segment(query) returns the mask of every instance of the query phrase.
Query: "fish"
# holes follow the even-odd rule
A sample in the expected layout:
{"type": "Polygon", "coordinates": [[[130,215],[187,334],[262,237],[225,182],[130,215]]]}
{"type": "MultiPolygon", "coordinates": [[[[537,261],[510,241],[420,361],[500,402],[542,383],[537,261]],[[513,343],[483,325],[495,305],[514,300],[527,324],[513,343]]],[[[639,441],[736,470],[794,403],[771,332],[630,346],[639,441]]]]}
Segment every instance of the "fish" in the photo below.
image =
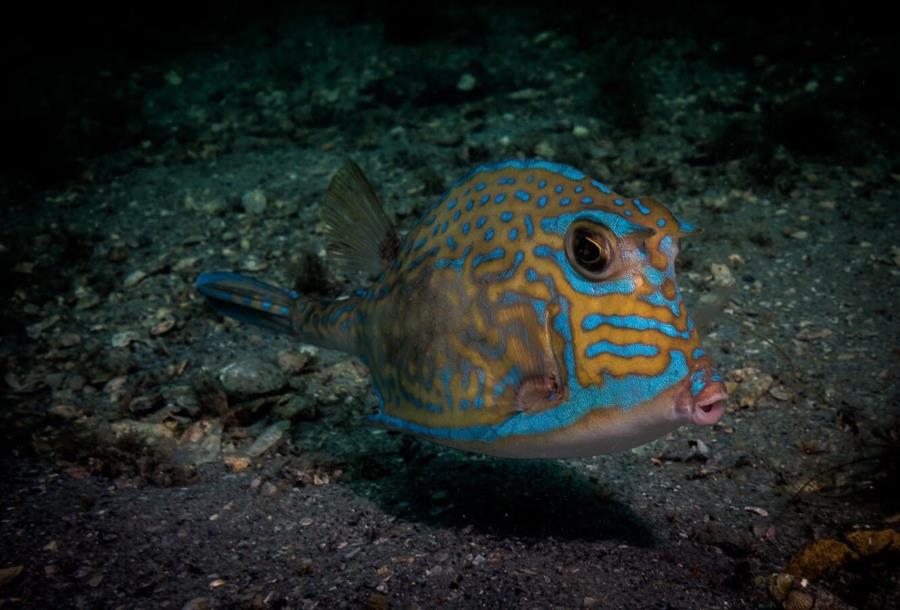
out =
{"type": "Polygon", "coordinates": [[[376,193],[358,165],[348,160],[334,175],[325,193],[322,218],[328,240],[326,260],[349,275],[366,273],[371,281],[338,298],[318,298],[225,270],[200,274],[195,288],[223,315],[296,337],[300,341],[356,355],[369,370],[377,406],[368,419],[373,424],[467,451],[510,458],[570,458],[622,451],[649,442],[687,424],[712,425],[721,419],[728,397],[721,375],[704,349],[676,282],[675,265],[680,239],[698,231],[653,198],[626,198],[572,166],[538,159],[515,159],[480,165],[452,184],[405,235],[390,221],[376,193]]]}

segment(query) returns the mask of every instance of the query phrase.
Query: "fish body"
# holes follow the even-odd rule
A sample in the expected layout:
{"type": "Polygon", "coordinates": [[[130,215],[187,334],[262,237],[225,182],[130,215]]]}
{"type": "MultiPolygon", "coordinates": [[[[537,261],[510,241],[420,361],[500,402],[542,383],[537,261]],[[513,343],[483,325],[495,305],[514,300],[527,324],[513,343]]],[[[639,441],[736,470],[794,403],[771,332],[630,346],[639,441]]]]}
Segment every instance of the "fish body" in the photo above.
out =
{"type": "Polygon", "coordinates": [[[379,406],[371,422],[465,450],[510,457],[575,457],[621,450],[652,440],[684,424],[714,424],[723,414],[726,395],[722,379],[703,350],[676,283],[674,266],[680,238],[695,230],[653,199],[627,199],[570,166],[536,160],[514,160],[479,166],[455,183],[402,239],[385,216],[373,190],[354,163],[339,170],[328,190],[323,215],[331,237],[330,256],[346,268],[378,273],[372,284],[338,300],[315,300],[245,277],[223,272],[201,274],[196,286],[222,313],[297,335],[302,340],[356,354],[370,369],[379,406]]]}

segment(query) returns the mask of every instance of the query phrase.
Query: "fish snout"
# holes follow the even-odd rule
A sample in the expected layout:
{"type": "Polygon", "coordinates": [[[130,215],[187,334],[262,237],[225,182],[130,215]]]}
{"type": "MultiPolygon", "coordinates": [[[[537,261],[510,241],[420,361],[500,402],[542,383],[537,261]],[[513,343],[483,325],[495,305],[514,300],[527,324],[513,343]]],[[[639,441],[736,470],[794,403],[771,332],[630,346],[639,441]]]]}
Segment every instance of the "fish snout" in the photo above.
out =
{"type": "Polygon", "coordinates": [[[696,370],[688,377],[684,381],[677,395],[675,406],[677,416],[684,421],[688,420],[698,425],[711,425],[717,423],[724,414],[727,398],[727,390],[718,372],[709,364],[696,370]]]}
{"type": "Polygon", "coordinates": [[[694,423],[700,425],[710,425],[714,424],[720,420],[724,413],[727,399],[727,391],[724,385],[721,381],[710,381],[696,395],[692,396],[691,418],[694,423]]]}

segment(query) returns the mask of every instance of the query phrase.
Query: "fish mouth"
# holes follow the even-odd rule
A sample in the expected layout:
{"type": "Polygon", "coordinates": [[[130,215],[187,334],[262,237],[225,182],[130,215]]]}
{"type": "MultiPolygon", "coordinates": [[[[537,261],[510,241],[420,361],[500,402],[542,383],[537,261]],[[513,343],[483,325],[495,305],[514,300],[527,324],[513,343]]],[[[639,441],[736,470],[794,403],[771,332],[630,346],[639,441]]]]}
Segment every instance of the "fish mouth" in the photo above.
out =
{"type": "MultiPolygon", "coordinates": [[[[689,421],[697,425],[711,425],[717,423],[724,415],[727,398],[727,391],[722,381],[707,381],[696,395],[692,391],[693,381],[692,376],[685,379],[677,394],[674,407],[677,418],[685,423],[689,421]]],[[[701,369],[699,374],[709,380],[708,371],[701,369]]]]}
{"type": "Polygon", "coordinates": [[[722,384],[717,382],[706,386],[697,396],[693,397],[693,403],[691,411],[691,418],[694,423],[698,425],[711,425],[716,423],[720,420],[724,413],[727,399],[727,392],[722,384]]]}

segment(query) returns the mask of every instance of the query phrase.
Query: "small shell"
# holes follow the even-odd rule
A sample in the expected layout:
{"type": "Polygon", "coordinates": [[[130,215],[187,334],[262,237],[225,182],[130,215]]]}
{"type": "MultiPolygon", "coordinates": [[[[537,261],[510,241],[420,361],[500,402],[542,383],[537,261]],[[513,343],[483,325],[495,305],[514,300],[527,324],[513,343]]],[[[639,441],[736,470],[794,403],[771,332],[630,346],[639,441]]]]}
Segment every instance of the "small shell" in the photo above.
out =
{"type": "Polygon", "coordinates": [[[811,610],[815,603],[815,599],[811,594],[798,590],[791,590],[783,604],[784,610],[811,610]]]}
{"type": "Polygon", "coordinates": [[[793,585],[795,579],[792,575],[784,573],[779,573],[771,576],[769,582],[769,593],[774,600],[781,602],[785,600],[793,585]]]}

